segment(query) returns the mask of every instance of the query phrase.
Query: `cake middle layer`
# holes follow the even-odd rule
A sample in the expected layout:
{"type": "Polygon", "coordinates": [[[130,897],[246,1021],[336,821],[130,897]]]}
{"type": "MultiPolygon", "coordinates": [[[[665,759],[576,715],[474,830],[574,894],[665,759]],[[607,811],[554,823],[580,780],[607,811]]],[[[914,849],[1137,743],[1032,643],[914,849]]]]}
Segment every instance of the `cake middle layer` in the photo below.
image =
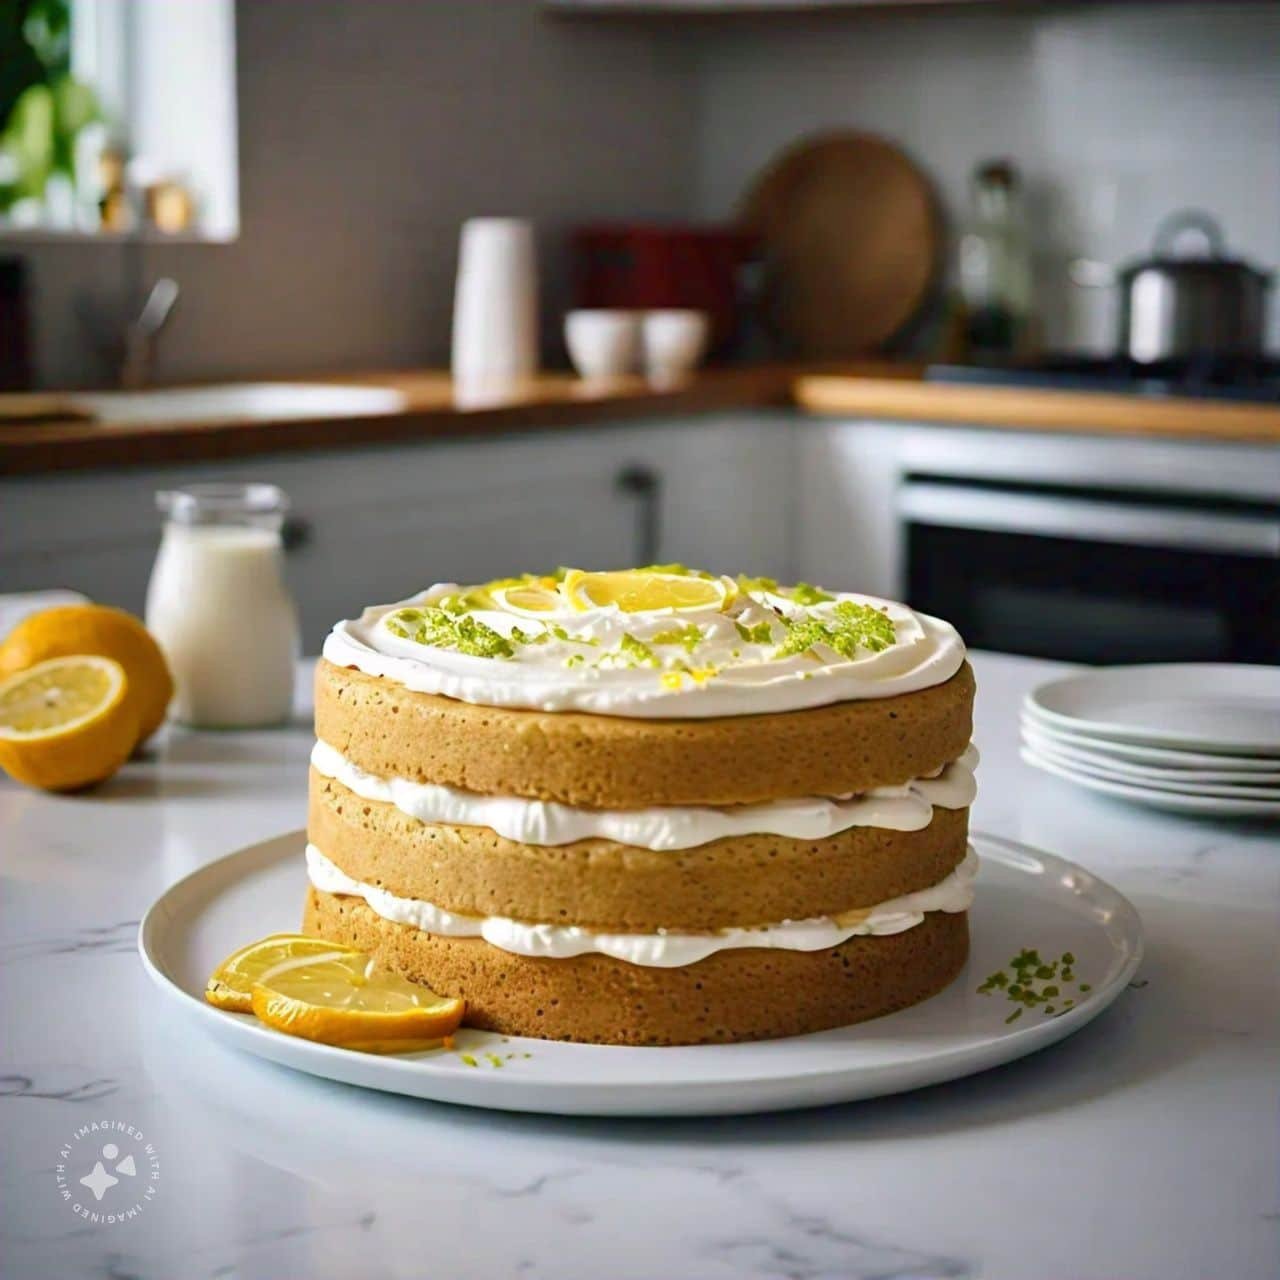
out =
{"type": "Polygon", "coordinates": [[[905,831],[857,825],[821,839],[797,840],[774,834],[743,834],[683,849],[649,850],[594,837],[551,846],[512,841],[483,826],[421,822],[390,803],[364,798],[313,768],[310,780],[308,837],[345,875],[403,898],[425,901],[456,914],[578,926],[617,932],[706,931],[752,923],[825,917],[875,905],[935,886],[965,859],[968,809],[935,807],[927,826],[905,831]]]}
{"type": "Polygon", "coordinates": [[[369,908],[389,923],[407,926],[431,936],[480,939],[497,950],[521,956],[562,961],[596,953],[641,968],[683,968],[729,950],[813,952],[836,947],[854,937],[886,936],[913,931],[933,915],[967,913],[980,864],[971,848],[960,865],[938,884],[870,907],[806,919],[750,923],[708,931],[655,930],[634,932],[597,930],[573,924],[535,923],[500,916],[482,917],[452,913],[434,903],[402,897],[380,887],[354,880],[313,844],[307,844],[308,877],[315,892],[332,896],[363,899],[369,908]]]}

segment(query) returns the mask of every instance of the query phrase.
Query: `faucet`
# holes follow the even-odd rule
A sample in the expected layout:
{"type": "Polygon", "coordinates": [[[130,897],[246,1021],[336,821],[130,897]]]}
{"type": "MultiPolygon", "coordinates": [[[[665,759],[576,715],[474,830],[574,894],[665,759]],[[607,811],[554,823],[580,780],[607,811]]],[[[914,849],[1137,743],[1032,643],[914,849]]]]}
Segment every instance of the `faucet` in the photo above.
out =
{"type": "Polygon", "coordinates": [[[120,384],[127,389],[141,389],[150,383],[153,371],[156,339],[167,322],[180,293],[179,284],[170,277],[160,277],[155,281],[139,313],[125,326],[123,356],[120,369],[120,384]]]}

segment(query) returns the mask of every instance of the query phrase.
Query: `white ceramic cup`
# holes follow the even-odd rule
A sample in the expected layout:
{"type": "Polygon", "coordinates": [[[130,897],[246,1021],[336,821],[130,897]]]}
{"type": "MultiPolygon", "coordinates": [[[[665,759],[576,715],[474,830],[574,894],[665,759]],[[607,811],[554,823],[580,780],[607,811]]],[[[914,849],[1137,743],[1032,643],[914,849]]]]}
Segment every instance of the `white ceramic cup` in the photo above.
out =
{"type": "Polygon", "coordinates": [[[565,318],[565,341],[574,367],[583,378],[592,380],[616,378],[638,372],[641,360],[641,313],[628,310],[600,309],[583,309],[569,312],[565,318]]]}
{"type": "Polygon", "coordinates": [[[535,375],[538,369],[538,314],[536,257],[532,224],[522,219],[485,217],[470,219],[462,226],[453,313],[452,370],[455,380],[464,387],[505,384],[535,375]]]}
{"type": "Polygon", "coordinates": [[[706,312],[692,309],[663,309],[644,312],[642,324],[642,341],[645,371],[650,380],[658,384],[677,381],[695,369],[704,355],[709,335],[709,318],[706,312]]]}

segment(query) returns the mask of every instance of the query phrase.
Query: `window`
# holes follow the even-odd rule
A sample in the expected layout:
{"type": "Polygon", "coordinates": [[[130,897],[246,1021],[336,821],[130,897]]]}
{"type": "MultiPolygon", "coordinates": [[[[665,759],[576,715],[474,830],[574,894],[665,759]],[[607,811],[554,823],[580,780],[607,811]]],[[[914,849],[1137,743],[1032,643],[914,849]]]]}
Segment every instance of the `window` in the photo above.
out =
{"type": "Polygon", "coordinates": [[[238,233],[234,19],[232,0],[9,0],[0,25],[0,235],[117,235],[230,241],[238,233]]]}

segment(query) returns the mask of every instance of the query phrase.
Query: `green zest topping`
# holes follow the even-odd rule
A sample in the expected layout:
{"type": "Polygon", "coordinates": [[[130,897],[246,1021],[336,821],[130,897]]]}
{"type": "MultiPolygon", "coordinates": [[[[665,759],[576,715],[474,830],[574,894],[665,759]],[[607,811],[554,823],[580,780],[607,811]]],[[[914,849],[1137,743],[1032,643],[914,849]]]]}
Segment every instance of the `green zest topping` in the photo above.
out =
{"type": "Polygon", "coordinates": [[[584,664],[586,660],[584,655],[580,653],[574,653],[564,660],[564,666],[567,668],[572,668],[580,666],[584,664]]]}
{"type": "MultiPolygon", "coordinates": [[[[740,637],[744,642],[763,645],[772,643],[773,637],[772,625],[768,620],[752,626],[748,626],[736,621],[735,626],[740,637]]],[[[738,651],[735,650],[733,656],[738,656],[738,651]]]]}
{"type": "Polygon", "coordinates": [[[451,614],[441,607],[425,606],[402,609],[388,618],[386,625],[393,635],[427,646],[448,649],[472,656],[494,658],[511,658],[515,655],[512,642],[484,623],[470,616],[451,614]]]}
{"type": "Polygon", "coordinates": [[[517,626],[513,626],[509,635],[510,641],[523,645],[537,645],[547,643],[551,638],[549,632],[544,630],[532,635],[527,633],[517,626]]]}
{"type": "Polygon", "coordinates": [[[844,658],[853,658],[860,648],[876,652],[883,651],[895,642],[894,623],[884,613],[870,606],[850,601],[840,601],[825,619],[810,617],[799,620],[783,619],[788,631],[787,638],[773,657],[780,658],[809,652],[816,646],[826,646],[844,658]]]}
{"type": "Polygon", "coordinates": [[[766,577],[755,577],[739,574],[736,580],[740,590],[746,593],[778,593],[779,585],[776,579],[766,577]]]}
{"type": "MultiPolygon", "coordinates": [[[[1036,949],[1024,949],[1008,963],[1007,967],[990,975],[977,988],[978,994],[989,995],[998,991],[1017,1006],[1005,1019],[1006,1025],[1018,1020],[1026,1009],[1040,1009],[1045,1016],[1057,1016],[1074,1007],[1076,999],[1065,994],[1065,988],[1075,982],[1075,956],[1070,952],[1064,952],[1058,960],[1044,961],[1036,949]]],[[[1087,983],[1079,983],[1079,993],[1088,993],[1093,988],[1087,983]]]]}
{"type": "Polygon", "coordinates": [[[624,633],[619,644],[619,651],[631,660],[629,665],[657,667],[659,663],[649,646],[639,640],[629,633],[624,633]]]}
{"type": "Polygon", "coordinates": [[[562,642],[597,647],[600,641],[592,638],[577,636],[567,631],[563,626],[556,624],[550,624],[547,629],[554,638],[562,642]]]}
{"type": "Polygon", "coordinates": [[[804,582],[799,582],[790,590],[790,598],[796,603],[807,606],[828,602],[836,598],[834,596],[811,584],[804,582]]]}
{"type": "MultiPolygon", "coordinates": [[[[482,1054],[484,1060],[494,1069],[501,1069],[508,1062],[520,1059],[526,1060],[531,1058],[532,1054],[528,1052],[509,1052],[502,1054],[487,1051],[482,1054]]],[[[480,1068],[480,1060],[474,1055],[468,1052],[460,1052],[456,1055],[467,1066],[473,1068],[480,1068]]],[[[510,1042],[504,1038],[503,1043],[510,1042]]]]}
{"type": "Polygon", "coordinates": [[[692,653],[702,641],[704,637],[700,628],[692,622],[681,628],[675,628],[663,631],[651,637],[651,643],[655,645],[682,645],[687,653],[692,653]]]}

